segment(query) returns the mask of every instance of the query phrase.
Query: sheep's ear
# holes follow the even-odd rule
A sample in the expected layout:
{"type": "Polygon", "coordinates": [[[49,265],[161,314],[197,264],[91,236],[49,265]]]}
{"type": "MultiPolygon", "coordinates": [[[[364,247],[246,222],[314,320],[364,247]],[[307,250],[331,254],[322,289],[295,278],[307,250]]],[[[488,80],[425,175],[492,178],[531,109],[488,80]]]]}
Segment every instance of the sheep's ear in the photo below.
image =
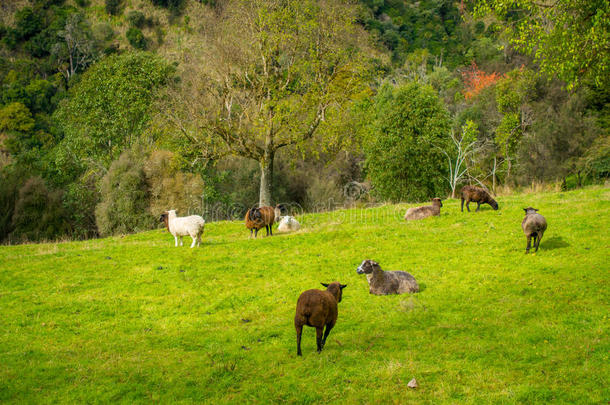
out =
{"type": "Polygon", "coordinates": [[[324,287],[328,287],[329,285],[330,284],[322,283],[320,284],[324,286],[324,287]]]}
{"type": "Polygon", "coordinates": [[[528,210],[527,208],[523,208],[523,209],[526,213],[528,210]]]}
{"type": "Polygon", "coordinates": [[[343,289],[348,286],[346,285],[348,284],[344,285],[340,285],[340,288],[343,289]]]}

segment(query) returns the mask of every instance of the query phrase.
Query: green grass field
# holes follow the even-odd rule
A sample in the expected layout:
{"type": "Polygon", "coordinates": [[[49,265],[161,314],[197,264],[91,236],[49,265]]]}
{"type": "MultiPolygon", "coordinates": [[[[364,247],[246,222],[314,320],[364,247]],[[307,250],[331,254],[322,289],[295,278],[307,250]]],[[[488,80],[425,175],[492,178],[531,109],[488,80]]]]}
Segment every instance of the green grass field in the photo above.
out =
{"type": "Polygon", "coordinates": [[[401,219],[407,204],[300,216],[304,229],[298,233],[248,240],[249,233],[241,222],[208,223],[201,248],[173,247],[173,237],[163,229],[134,235],[89,241],[0,247],[0,403],[90,402],[333,403],[607,403],[610,399],[609,376],[610,189],[597,187],[570,192],[499,197],[500,211],[484,206],[479,213],[459,213],[459,201],[445,201],[441,217],[408,224],[401,219]],[[315,329],[305,328],[303,335],[303,357],[297,357],[293,319],[297,296],[303,291],[334,280],[348,284],[339,307],[339,319],[321,355],[315,352],[315,329]],[[385,270],[406,270],[415,276],[423,290],[415,295],[370,296],[366,280],[355,269],[366,258],[377,260],[385,270]],[[536,206],[550,224],[537,254],[524,255],[526,241],[520,227],[524,206],[536,206]],[[419,389],[406,388],[412,377],[418,379],[419,389]]]}

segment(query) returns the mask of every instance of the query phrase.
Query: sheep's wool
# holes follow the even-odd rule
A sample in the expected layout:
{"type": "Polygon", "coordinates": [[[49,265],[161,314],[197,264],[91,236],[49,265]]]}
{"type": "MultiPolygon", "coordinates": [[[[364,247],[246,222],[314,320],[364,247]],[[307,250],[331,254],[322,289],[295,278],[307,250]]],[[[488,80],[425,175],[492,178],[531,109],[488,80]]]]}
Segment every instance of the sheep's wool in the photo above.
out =
{"type": "Polygon", "coordinates": [[[168,213],[168,225],[170,233],[175,237],[176,246],[178,246],[178,238],[180,238],[180,244],[182,244],[182,236],[190,236],[192,240],[191,248],[200,242],[201,235],[204,229],[205,221],[201,216],[195,215],[184,217],[177,217],[175,210],[170,210],[168,213]]]}
{"type": "Polygon", "coordinates": [[[299,223],[294,217],[290,216],[286,216],[282,217],[278,226],[278,231],[281,232],[287,232],[296,231],[300,229],[300,225],[299,223]]]}

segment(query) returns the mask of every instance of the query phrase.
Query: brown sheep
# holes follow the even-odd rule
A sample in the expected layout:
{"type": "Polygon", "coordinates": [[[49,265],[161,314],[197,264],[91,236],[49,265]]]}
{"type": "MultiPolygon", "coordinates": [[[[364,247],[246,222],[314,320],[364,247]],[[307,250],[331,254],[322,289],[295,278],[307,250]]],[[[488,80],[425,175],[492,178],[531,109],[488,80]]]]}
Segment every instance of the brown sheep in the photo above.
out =
{"type": "Polygon", "coordinates": [[[245,223],[247,228],[251,230],[250,238],[252,237],[252,233],[254,230],[254,236],[256,239],[258,231],[264,227],[266,228],[267,236],[272,235],[272,226],[275,220],[276,213],[274,208],[269,206],[262,206],[264,207],[253,208],[247,211],[245,218],[245,223]]]}
{"type": "Polygon", "coordinates": [[[419,286],[415,278],[409,273],[402,271],[383,271],[378,263],[372,260],[364,260],[357,269],[357,274],[366,274],[369,285],[369,290],[370,294],[381,295],[398,294],[419,292],[419,286]]]}
{"type": "Polygon", "coordinates": [[[415,207],[409,208],[406,213],[404,217],[405,220],[417,220],[426,218],[432,216],[440,216],[440,208],[443,206],[440,198],[432,198],[432,205],[427,206],[415,207]]]}
{"type": "Polygon", "coordinates": [[[534,237],[534,242],[535,252],[537,252],[542,237],[547,227],[547,223],[545,218],[541,215],[536,212],[539,210],[528,206],[528,208],[524,208],[525,213],[525,217],[522,222],[522,228],[527,239],[526,254],[530,252],[529,251],[531,246],[531,238],[534,237]]]}
{"type": "Polygon", "coordinates": [[[338,282],[334,282],[329,284],[321,283],[324,286],[328,288],[324,291],[315,289],[307,290],[300,295],[297,302],[295,318],[294,321],[296,330],[297,346],[297,355],[301,357],[301,338],[303,326],[305,325],[316,328],[317,349],[318,353],[321,351],[331,330],[335,325],[338,314],[337,304],[342,300],[342,290],[348,285],[343,285],[338,282]],[[323,336],[322,334],[325,325],[326,329],[323,336]]]}
{"type": "Polygon", "coordinates": [[[490,195],[487,191],[482,188],[477,187],[473,186],[464,186],[461,191],[461,210],[463,213],[464,201],[466,201],[466,206],[469,213],[469,203],[472,201],[477,203],[477,207],[476,211],[479,211],[481,204],[486,203],[490,205],[494,210],[498,210],[498,204],[490,195]]]}

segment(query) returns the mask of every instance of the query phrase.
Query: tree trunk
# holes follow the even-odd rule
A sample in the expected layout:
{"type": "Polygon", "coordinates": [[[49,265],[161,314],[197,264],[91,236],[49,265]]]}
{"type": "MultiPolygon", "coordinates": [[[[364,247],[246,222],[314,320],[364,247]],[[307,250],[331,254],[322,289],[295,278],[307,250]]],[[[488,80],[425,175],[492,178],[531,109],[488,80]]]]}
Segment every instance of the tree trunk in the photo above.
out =
{"type": "Polygon", "coordinates": [[[271,205],[272,199],[273,168],[274,152],[270,151],[266,151],[264,156],[259,163],[261,170],[261,174],[259,196],[259,206],[267,206],[271,205]]]}

